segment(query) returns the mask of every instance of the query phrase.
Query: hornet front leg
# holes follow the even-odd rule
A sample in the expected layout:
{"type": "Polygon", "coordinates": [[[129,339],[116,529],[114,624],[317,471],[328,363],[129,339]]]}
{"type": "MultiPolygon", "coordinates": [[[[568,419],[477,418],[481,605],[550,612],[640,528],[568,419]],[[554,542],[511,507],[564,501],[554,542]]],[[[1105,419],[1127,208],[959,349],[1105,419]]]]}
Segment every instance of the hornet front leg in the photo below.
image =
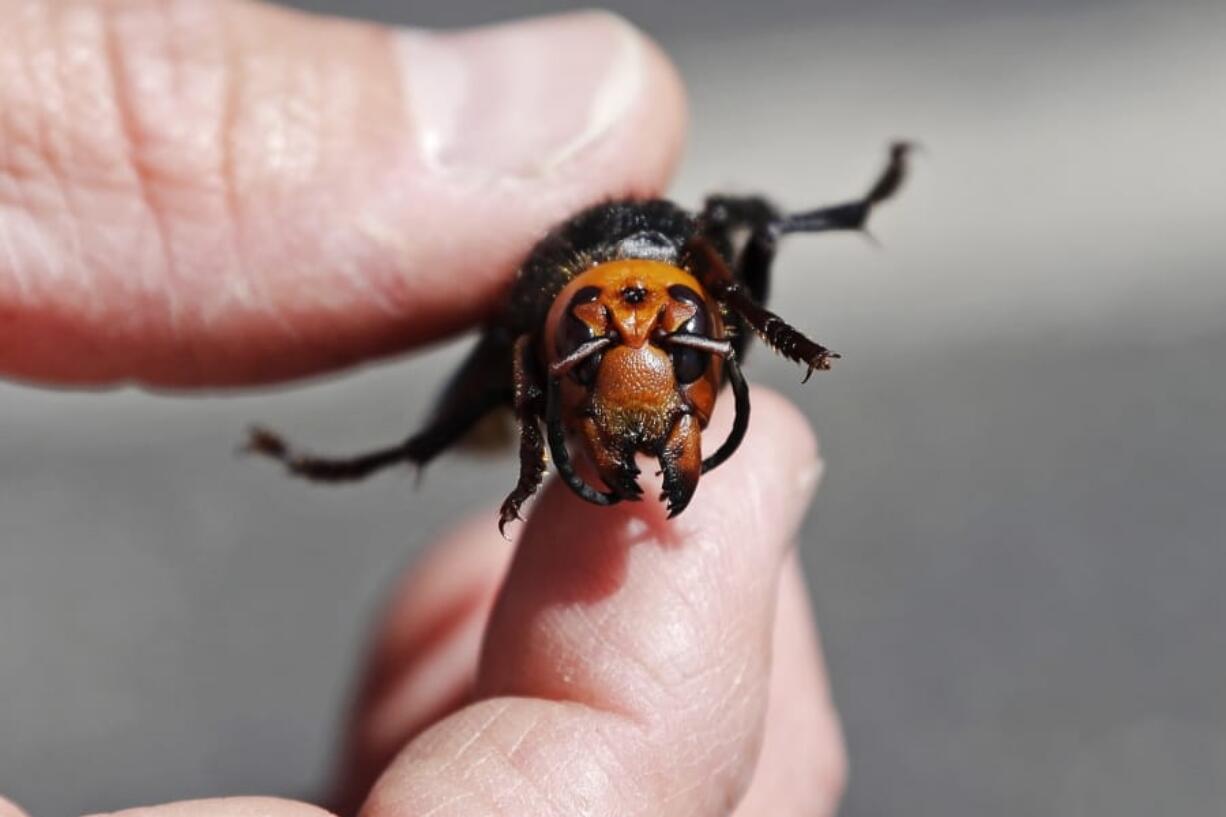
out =
{"type": "Polygon", "coordinates": [[[814,370],[829,370],[831,361],[841,356],[813,341],[755,300],[742,283],[734,278],[724,259],[709,241],[697,236],[689,244],[688,251],[695,273],[717,300],[729,308],[769,346],[784,357],[807,366],[806,382],[814,370]]]}
{"type": "Polygon", "coordinates": [[[519,456],[520,473],[515,487],[502,503],[499,514],[499,531],[505,537],[505,528],[510,522],[523,519],[519,513],[521,506],[538,490],[546,469],[546,449],[541,429],[544,395],[532,356],[531,336],[526,334],[519,337],[514,344],[512,376],[514,393],[514,410],[520,436],[519,456]]]}

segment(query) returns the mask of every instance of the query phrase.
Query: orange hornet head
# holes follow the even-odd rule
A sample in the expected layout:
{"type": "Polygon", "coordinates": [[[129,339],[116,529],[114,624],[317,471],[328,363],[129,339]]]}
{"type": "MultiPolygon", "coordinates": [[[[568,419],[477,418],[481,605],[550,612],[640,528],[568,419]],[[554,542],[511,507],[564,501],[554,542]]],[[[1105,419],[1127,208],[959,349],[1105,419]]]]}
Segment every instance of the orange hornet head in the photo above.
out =
{"type": "Polygon", "coordinates": [[[690,272],[659,261],[636,259],[606,262],[575,277],[557,296],[547,317],[543,355],[550,383],[548,416],[554,461],[569,484],[588,500],[601,495],[605,503],[641,498],[635,454],[643,453],[659,459],[670,517],[682,511],[691,499],[704,466],[701,453],[701,432],[710,418],[731,347],[725,336],[721,311],[690,272]],[[603,495],[583,483],[569,468],[564,441],[555,446],[556,437],[575,437],[609,491],[603,495]]]}

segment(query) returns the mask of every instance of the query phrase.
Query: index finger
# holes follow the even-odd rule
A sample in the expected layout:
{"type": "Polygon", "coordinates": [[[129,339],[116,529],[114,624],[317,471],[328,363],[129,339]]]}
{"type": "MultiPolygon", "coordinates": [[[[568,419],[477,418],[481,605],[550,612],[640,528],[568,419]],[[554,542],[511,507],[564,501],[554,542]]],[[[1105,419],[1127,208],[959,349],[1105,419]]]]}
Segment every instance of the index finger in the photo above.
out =
{"type": "Polygon", "coordinates": [[[0,2],[0,229],[0,373],[35,381],[86,384],[133,380],[161,386],[235,385],[306,375],[436,339],[488,315],[520,259],[544,230],[586,204],[614,196],[652,194],[664,184],[679,151],[684,115],[680,82],[660,52],[629,24],[605,13],[583,13],[452,34],[433,34],[327,19],[250,3],[87,2],[0,2]]]}
{"type": "MultiPolygon", "coordinates": [[[[448,717],[412,741],[376,785],[362,812],[368,817],[410,813],[571,815],[579,813],[695,817],[728,814],[744,792],[755,764],[765,713],[779,573],[819,473],[815,443],[801,414],[775,394],[754,390],[755,420],[741,449],[727,464],[705,476],[690,507],[672,522],[656,502],[626,503],[602,509],[577,500],[559,480],[551,482],[533,509],[487,629],[475,688],[480,701],[448,717]]],[[[727,405],[711,423],[715,438],[731,424],[727,405]]]]}

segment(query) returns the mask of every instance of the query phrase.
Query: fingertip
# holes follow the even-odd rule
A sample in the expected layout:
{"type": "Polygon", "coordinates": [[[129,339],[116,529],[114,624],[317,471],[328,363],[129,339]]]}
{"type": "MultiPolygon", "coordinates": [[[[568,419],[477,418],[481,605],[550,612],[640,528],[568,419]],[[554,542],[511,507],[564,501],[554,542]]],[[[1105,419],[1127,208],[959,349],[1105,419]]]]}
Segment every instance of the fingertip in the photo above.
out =
{"type": "MultiPolygon", "coordinates": [[[[816,444],[801,413],[772,391],[756,390],[756,427],[736,456],[703,479],[693,503],[676,520],[668,521],[666,505],[653,501],[599,507],[580,501],[558,480],[549,482],[530,513],[486,629],[474,687],[474,703],[427,731],[400,754],[365,805],[366,814],[400,811],[409,800],[427,809],[528,780],[548,796],[569,796],[574,781],[540,773],[564,765],[573,772],[576,746],[599,749],[598,767],[619,769],[619,784],[611,791],[584,791],[588,804],[620,802],[630,792],[637,803],[667,802],[676,813],[726,813],[748,784],[763,733],[778,577],[793,529],[813,484],[796,475],[816,467],[816,444]],[[491,768],[493,777],[472,778],[461,769],[491,768]]],[[[463,539],[499,541],[493,519],[487,519],[463,539]]],[[[727,407],[710,426],[715,436],[727,432],[727,407]]]]}
{"type": "Polygon", "coordinates": [[[608,144],[631,144],[639,150],[628,154],[614,148],[614,155],[633,155],[648,186],[655,190],[677,157],[684,120],[684,99],[678,74],[658,47],[624,18],[605,11],[581,11],[519,20],[455,33],[400,29],[398,41],[406,104],[415,140],[413,146],[425,168],[466,186],[494,181],[531,184],[588,175],[608,144]]]}
{"type": "MultiPolygon", "coordinates": [[[[820,471],[816,443],[801,412],[770,390],[754,389],[754,419],[740,449],[720,467],[702,477],[690,506],[674,520],[667,519],[667,506],[654,500],[598,507],[576,498],[560,480],[550,481],[532,511],[491,616],[477,674],[476,689],[479,698],[535,698],[576,703],[588,711],[612,714],[642,731],[635,747],[620,747],[670,780],[704,779],[699,801],[735,802],[747,783],[762,735],[779,573],[820,471]],[[677,749],[698,735],[702,743],[724,746],[737,760],[711,767],[709,756],[698,757],[677,749]]],[[[731,402],[722,400],[709,428],[708,450],[715,449],[731,424],[731,402]]],[[[649,476],[643,475],[645,496],[654,496],[649,476]]]]}
{"type": "MultiPolygon", "coordinates": [[[[531,695],[570,700],[622,712],[651,711],[656,702],[644,690],[643,667],[648,666],[646,685],[710,661],[710,638],[726,645],[731,632],[740,632],[744,652],[765,651],[775,580],[820,475],[816,442],[803,415],[788,401],[770,390],[754,389],[755,419],[740,451],[719,468],[704,476],[689,507],[674,520],[668,519],[666,505],[652,500],[598,508],[575,497],[561,481],[550,481],[532,509],[491,620],[478,677],[478,689],[482,695],[531,695]],[[587,616],[598,615],[620,633],[621,650],[639,654],[638,662],[612,661],[584,666],[577,657],[609,646],[592,644],[587,616]],[[667,665],[653,676],[655,664],[667,665]],[[726,618],[730,629],[717,623],[726,618]]],[[[717,441],[731,423],[723,403],[710,427],[717,441]]]]}

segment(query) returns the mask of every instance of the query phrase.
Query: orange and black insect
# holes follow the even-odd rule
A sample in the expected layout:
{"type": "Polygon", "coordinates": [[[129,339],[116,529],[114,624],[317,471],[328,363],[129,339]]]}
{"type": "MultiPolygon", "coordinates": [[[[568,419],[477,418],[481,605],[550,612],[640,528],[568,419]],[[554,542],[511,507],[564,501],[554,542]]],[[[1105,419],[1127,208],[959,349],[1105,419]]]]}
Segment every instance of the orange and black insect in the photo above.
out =
{"type": "Polygon", "coordinates": [[[752,333],[785,357],[807,367],[807,374],[826,369],[838,355],[804,336],[766,308],[771,265],[780,237],[791,233],[863,229],[872,208],[895,193],[903,180],[909,144],[895,143],[884,171],[863,199],[787,215],[759,197],[712,196],[697,215],[662,200],[612,202],[589,208],[558,227],[537,244],[521,267],[502,312],[487,325],[479,341],[444,392],[427,427],[397,446],[350,458],[328,459],[293,452],[277,435],[259,428],[252,433],[249,449],[276,458],[298,476],[321,481],[358,480],[395,463],[424,464],[461,439],[488,413],[505,405],[513,408],[520,432],[519,481],[501,506],[499,526],[504,529],[538,488],[545,472],[547,447],[562,480],[583,499],[602,506],[641,498],[636,454],[658,458],[670,518],[686,508],[701,476],[727,460],[741,443],[749,423],[749,391],[738,364],[752,333]],[[704,460],[700,440],[723,382],[729,383],[736,403],[736,419],[728,438],[704,460]],[[604,489],[586,482],[572,463],[571,443],[590,461],[604,489]]]}

